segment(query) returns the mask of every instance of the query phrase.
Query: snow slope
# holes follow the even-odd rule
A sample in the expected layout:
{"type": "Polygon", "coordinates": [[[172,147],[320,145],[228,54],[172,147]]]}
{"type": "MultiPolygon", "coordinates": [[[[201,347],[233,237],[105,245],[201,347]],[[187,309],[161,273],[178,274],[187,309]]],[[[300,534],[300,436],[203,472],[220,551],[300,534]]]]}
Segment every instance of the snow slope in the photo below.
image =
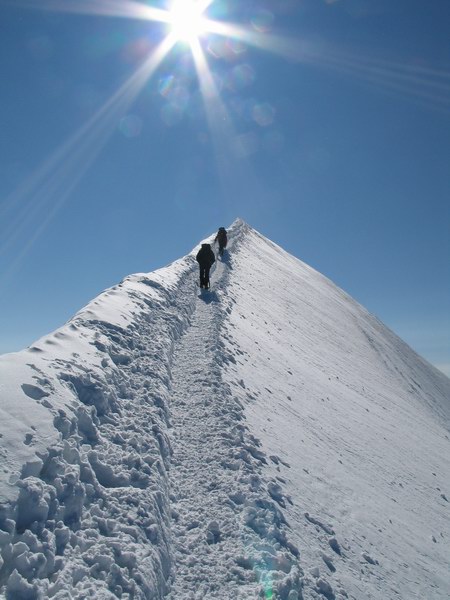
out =
{"type": "Polygon", "coordinates": [[[0,357],[0,551],[0,596],[9,600],[35,598],[99,598],[238,599],[263,598],[445,599],[450,597],[448,561],[450,542],[450,382],[334,284],[238,220],[231,226],[228,250],[212,272],[212,291],[199,293],[195,252],[154,273],[134,275],[100,295],[64,326],[24,351],[0,357]]]}

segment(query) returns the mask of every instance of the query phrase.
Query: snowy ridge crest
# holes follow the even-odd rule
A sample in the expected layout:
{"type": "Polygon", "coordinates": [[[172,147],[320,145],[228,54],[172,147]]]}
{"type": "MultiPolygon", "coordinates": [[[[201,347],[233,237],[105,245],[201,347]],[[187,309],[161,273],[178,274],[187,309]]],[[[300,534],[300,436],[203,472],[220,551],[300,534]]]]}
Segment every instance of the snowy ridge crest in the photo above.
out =
{"type": "MultiPolygon", "coordinates": [[[[197,553],[213,547],[222,555],[224,542],[230,550],[219,593],[228,589],[231,598],[238,588],[255,590],[267,543],[286,549],[281,553],[272,549],[273,571],[279,569],[285,581],[278,584],[284,598],[293,586],[299,587],[299,569],[293,569],[299,552],[286,538],[284,517],[275,499],[284,504],[277,485],[265,489],[260,470],[266,459],[244,423],[243,407],[220,377],[224,363],[235,359],[226,353],[219,334],[224,310],[219,300],[227,281],[231,262],[218,264],[214,274],[218,290],[197,304],[195,249],[187,257],[153,273],[133,275],[98,296],[63,327],[19,353],[0,357],[3,452],[6,466],[0,488],[0,587],[8,600],[23,598],[161,598],[187,588],[183,576],[174,577],[174,562],[181,573],[184,565],[179,553],[184,530],[195,531],[190,512],[187,526],[176,490],[183,494],[183,475],[168,478],[171,470],[177,474],[177,463],[172,446],[179,442],[190,457],[196,453],[201,462],[187,470],[188,480],[203,486],[205,462],[215,466],[218,483],[226,471],[233,494],[211,504],[210,511],[222,520],[198,518],[197,553]],[[222,442],[204,457],[199,447],[172,437],[173,416],[193,389],[184,387],[188,372],[175,365],[174,351],[178,341],[203,309],[209,325],[208,369],[204,377],[213,384],[207,398],[201,397],[200,406],[207,406],[208,424],[200,428],[200,444],[211,428],[222,442]],[[222,500],[229,513],[223,516],[222,500]],[[249,558],[247,547],[256,549],[249,558]]],[[[250,228],[239,219],[230,229],[230,249],[236,249],[250,228]]],[[[182,409],[183,441],[189,433],[182,409]]],[[[191,577],[191,587],[198,587],[201,582],[191,577]]],[[[194,355],[188,336],[187,355],[194,355]]],[[[209,478],[203,494],[211,492],[209,478]]],[[[199,385],[194,375],[191,386],[199,385]]]]}
{"type": "Polygon", "coordinates": [[[227,343],[230,337],[225,325],[228,316],[235,308],[235,300],[228,292],[235,267],[235,257],[252,231],[244,222],[238,222],[231,229],[229,250],[217,264],[213,275],[214,292],[201,296],[188,330],[175,351],[171,396],[173,429],[172,434],[173,459],[170,476],[175,524],[173,528],[176,572],[168,599],[230,598],[244,600],[251,598],[276,598],[294,600],[301,598],[303,572],[299,564],[299,551],[289,538],[289,528],[283,512],[290,499],[284,492],[281,480],[266,475],[266,467],[269,461],[280,464],[278,457],[265,455],[259,440],[251,431],[246,421],[245,406],[223,375],[229,367],[237,364],[236,353],[227,343]]]}

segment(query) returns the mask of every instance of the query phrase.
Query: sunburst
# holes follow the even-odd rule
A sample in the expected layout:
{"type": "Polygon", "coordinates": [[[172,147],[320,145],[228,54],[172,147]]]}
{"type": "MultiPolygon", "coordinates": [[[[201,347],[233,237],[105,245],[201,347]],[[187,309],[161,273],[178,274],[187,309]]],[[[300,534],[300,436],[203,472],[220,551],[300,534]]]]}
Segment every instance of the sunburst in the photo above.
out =
{"type": "MultiPolygon", "coordinates": [[[[174,48],[192,53],[203,98],[211,136],[220,156],[231,156],[234,137],[232,122],[212,76],[207,54],[204,50],[213,36],[237,41],[242,45],[270,52],[292,61],[306,63],[352,76],[388,91],[405,94],[416,101],[420,100],[432,108],[447,111],[450,87],[448,71],[439,71],[391,62],[379,61],[354,54],[343,53],[340,49],[321,44],[320,48],[305,41],[272,34],[264,28],[210,19],[207,14],[214,0],[173,0],[165,9],[134,0],[9,0],[15,7],[146,21],[166,31],[166,37],[142,62],[126,81],[81,129],[66,142],[16,191],[3,203],[9,211],[18,205],[17,216],[24,215],[24,221],[9,229],[9,234],[0,242],[0,255],[8,248],[26,224],[27,220],[39,210],[41,215],[51,215],[93,162],[110,137],[121,117],[130,107],[149,79],[157,73],[162,62],[174,48]]],[[[217,161],[217,169],[221,171],[221,161],[217,161]]],[[[42,227],[47,219],[42,216],[42,227]]]]}
{"type": "Polygon", "coordinates": [[[208,24],[204,14],[207,7],[206,3],[196,2],[193,0],[175,0],[169,11],[169,24],[173,34],[178,41],[184,41],[190,43],[197,39],[207,32],[208,24]]]}

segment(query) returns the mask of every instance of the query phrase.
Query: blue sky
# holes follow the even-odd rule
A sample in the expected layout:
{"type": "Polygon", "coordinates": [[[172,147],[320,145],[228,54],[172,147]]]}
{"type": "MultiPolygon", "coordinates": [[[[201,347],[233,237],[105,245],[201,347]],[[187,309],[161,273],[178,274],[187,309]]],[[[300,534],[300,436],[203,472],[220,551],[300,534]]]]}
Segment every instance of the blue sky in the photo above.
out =
{"type": "MultiPolygon", "coordinates": [[[[450,235],[450,45],[448,33],[450,6],[445,0],[268,0],[264,2],[214,0],[204,14],[215,23],[232,23],[245,31],[202,35],[199,73],[188,42],[177,43],[157,66],[150,62],[171,31],[167,25],[150,20],[70,13],[72,5],[93,13],[98,6],[135,6],[126,2],[65,1],[55,3],[69,10],[56,12],[49,1],[2,3],[0,9],[0,353],[19,349],[65,322],[90,299],[131,272],[152,271],[187,253],[201,238],[239,217],[334,281],[388,325],[423,356],[450,375],[450,235]]],[[[148,2],[142,6],[165,8],[165,4],[148,2]]]]}

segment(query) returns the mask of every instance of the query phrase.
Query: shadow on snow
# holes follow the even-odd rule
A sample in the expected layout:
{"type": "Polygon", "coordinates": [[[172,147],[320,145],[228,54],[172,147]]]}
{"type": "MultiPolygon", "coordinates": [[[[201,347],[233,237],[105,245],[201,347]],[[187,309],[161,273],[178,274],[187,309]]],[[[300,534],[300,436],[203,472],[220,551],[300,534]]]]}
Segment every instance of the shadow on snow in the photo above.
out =
{"type": "Polygon", "coordinates": [[[215,302],[219,302],[219,298],[216,292],[214,291],[213,291],[204,290],[199,293],[198,297],[206,303],[204,304],[209,304],[215,302]]]}

